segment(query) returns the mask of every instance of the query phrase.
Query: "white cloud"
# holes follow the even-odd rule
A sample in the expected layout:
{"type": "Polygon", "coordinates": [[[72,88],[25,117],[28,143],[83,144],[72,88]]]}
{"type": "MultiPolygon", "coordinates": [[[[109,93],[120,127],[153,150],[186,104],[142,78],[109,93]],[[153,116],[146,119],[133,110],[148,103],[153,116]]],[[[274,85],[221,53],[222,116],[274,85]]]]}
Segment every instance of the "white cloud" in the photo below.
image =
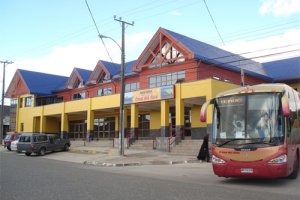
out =
{"type": "Polygon", "coordinates": [[[182,13],[181,13],[177,11],[174,11],[170,12],[171,15],[176,16],[182,16],[182,13]]]}
{"type": "Polygon", "coordinates": [[[300,4],[299,0],[263,0],[262,3],[261,7],[259,8],[259,12],[261,15],[265,15],[266,14],[271,13],[275,16],[288,16],[298,12],[299,14],[300,12],[300,4]]]}
{"type": "MultiPolygon", "coordinates": [[[[81,44],[71,44],[64,46],[59,46],[52,49],[50,54],[46,55],[42,57],[35,58],[31,58],[15,59],[13,64],[7,65],[6,70],[5,91],[7,89],[17,69],[23,69],[33,71],[58,75],[69,76],[71,73],[74,67],[86,69],[93,70],[99,60],[111,61],[103,46],[101,41],[99,40],[94,42],[81,44]]],[[[153,35],[153,33],[143,32],[130,35],[126,35],[126,42],[125,46],[126,54],[126,61],[130,61],[138,58],[141,53],[148,43],[153,35]]],[[[112,41],[108,39],[104,39],[105,44],[112,58],[113,62],[120,63],[121,59],[121,53],[119,47],[112,41]]],[[[0,88],[2,88],[2,75],[1,78],[0,88]]],[[[120,44],[122,42],[116,41],[120,44]]]]}
{"type": "Polygon", "coordinates": [[[222,47],[221,48],[234,53],[239,54],[247,52],[254,52],[241,55],[245,57],[252,58],[259,62],[265,62],[287,58],[291,57],[300,56],[300,28],[297,29],[291,29],[286,31],[281,35],[274,36],[266,38],[255,40],[248,41],[242,40],[235,41],[222,47]],[[269,50],[259,51],[263,49],[267,49],[269,50]],[[293,52],[287,52],[291,50],[293,52]],[[277,54],[272,56],[271,54],[277,54]]]}

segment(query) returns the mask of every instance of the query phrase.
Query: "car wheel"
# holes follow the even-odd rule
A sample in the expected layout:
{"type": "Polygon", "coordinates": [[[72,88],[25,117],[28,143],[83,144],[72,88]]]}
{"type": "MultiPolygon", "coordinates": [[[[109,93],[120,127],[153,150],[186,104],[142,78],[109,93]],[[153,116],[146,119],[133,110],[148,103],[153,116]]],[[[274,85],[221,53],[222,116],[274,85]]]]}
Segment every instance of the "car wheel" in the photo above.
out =
{"type": "Polygon", "coordinates": [[[41,156],[44,156],[46,152],[45,149],[46,148],[42,148],[40,149],[38,154],[41,156]]]}
{"type": "Polygon", "coordinates": [[[26,152],[25,154],[26,156],[30,156],[32,154],[30,152],[26,152]]]}
{"type": "Polygon", "coordinates": [[[65,144],[64,149],[64,151],[68,151],[70,146],[68,145],[70,144],[65,144]]]}

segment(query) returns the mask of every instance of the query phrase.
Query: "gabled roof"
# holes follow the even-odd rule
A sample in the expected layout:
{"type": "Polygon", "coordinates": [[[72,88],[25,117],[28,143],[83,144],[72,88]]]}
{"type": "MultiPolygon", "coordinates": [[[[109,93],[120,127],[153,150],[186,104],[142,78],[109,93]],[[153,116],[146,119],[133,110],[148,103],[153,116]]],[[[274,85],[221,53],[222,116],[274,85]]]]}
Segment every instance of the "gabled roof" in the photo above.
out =
{"type": "Polygon", "coordinates": [[[185,59],[189,59],[193,58],[193,52],[188,49],[187,47],[183,45],[179,42],[175,40],[173,36],[166,32],[166,29],[160,28],[159,28],[145,48],[135,63],[132,67],[133,71],[140,71],[143,67],[147,66],[147,64],[151,58],[157,57],[158,55],[159,59],[158,61],[161,65],[165,60],[166,59],[160,56],[163,56],[160,48],[162,47],[163,43],[167,42],[168,43],[177,50],[183,55],[185,59]]]}
{"type": "Polygon", "coordinates": [[[194,59],[203,61],[207,63],[214,64],[233,71],[240,72],[242,67],[245,73],[255,77],[270,81],[268,75],[260,63],[254,61],[219,48],[205,43],[174,32],[166,29],[163,29],[177,41],[194,53],[194,59]]]}
{"type": "Polygon", "coordinates": [[[108,72],[111,78],[115,75],[119,74],[120,72],[120,64],[115,63],[106,61],[100,60],[101,62],[108,72]]]}
{"type": "Polygon", "coordinates": [[[84,69],[79,68],[75,68],[75,69],[78,73],[81,79],[84,83],[85,84],[88,80],[92,72],[92,71],[84,69]]]}
{"type": "Polygon", "coordinates": [[[71,89],[75,86],[74,85],[78,79],[84,86],[87,82],[88,82],[89,78],[92,73],[92,71],[79,68],[74,68],[66,84],[66,88],[71,89]]]}
{"type": "Polygon", "coordinates": [[[262,62],[263,67],[266,71],[269,76],[272,77],[274,83],[275,82],[285,81],[298,80],[299,82],[300,78],[300,57],[293,57],[295,58],[291,58],[263,63],[262,62]]]}
{"type": "Polygon", "coordinates": [[[11,83],[11,84],[7,90],[7,93],[8,97],[11,95],[10,90],[13,90],[12,86],[14,81],[20,78],[23,82],[27,89],[30,94],[33,94],[41,96],[45,96],[52,95],[53,91],[64,87],[68,79],[68,77],[62,76],[43,73],[18,69],[11,83]]]}

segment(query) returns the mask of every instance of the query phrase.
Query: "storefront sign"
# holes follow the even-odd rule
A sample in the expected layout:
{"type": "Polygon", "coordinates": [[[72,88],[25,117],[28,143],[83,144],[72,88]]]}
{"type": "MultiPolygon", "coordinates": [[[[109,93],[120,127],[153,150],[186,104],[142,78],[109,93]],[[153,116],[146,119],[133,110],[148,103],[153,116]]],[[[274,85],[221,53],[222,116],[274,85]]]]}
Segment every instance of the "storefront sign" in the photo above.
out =
{"type": "Polygon", "coordinates": [[[155,88],[137,91],[125,93],[124,99],[124,103],[127,104],[142,102],[153,101],[164,99],[167,99],[174,98],[174,89],[173,85],[169,85],[171,86],[164,86],[159,88],[155,88]]]}

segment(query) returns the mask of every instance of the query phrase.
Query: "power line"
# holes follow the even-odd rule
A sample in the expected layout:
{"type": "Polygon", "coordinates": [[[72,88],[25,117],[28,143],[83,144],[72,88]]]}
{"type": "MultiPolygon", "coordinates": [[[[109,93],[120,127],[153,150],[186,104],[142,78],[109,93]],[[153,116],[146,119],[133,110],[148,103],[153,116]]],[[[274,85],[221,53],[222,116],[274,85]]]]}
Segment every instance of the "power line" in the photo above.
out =
{"type": "MultiPolygon", "coordinates": [[[[97,25],[94,18],[89,6],[87,0],[85,0],[86,5],[89,11],[90,15],[92,19],[96,29],[98,33],[98,37],[99,36],[101,35],[97,25]]],[[[111,61],[112,63],[113,61],[107,48],[102,38],[100,36],[100,38],[105,49],[111,61]]]]}
{"type": "Polygon", "coordinates": [[[223,56],[212,58],[210,59],[218,59],[231,57],[244,55],[246,54],[250,54],[259,52],[263,51],[274,50],[284,48],[295,46],[300,45],[300,43],[295,43],[297,44],[290,44],[282,46],[273,47],[271,48],[267,48],[251,51],[245,52],[237,54],[236,54],[229,52],[228,53],[232,54],[230,55],[223,56]]]}
{"type": "Polygon", "coordinates": [[[220,33],[212,16],[209,9],[205,0],[203,0],[204,3],[209,14],[215,28],[223,44],[224,46],[225,44],[223,38],[222,38],[220,33]]]}

